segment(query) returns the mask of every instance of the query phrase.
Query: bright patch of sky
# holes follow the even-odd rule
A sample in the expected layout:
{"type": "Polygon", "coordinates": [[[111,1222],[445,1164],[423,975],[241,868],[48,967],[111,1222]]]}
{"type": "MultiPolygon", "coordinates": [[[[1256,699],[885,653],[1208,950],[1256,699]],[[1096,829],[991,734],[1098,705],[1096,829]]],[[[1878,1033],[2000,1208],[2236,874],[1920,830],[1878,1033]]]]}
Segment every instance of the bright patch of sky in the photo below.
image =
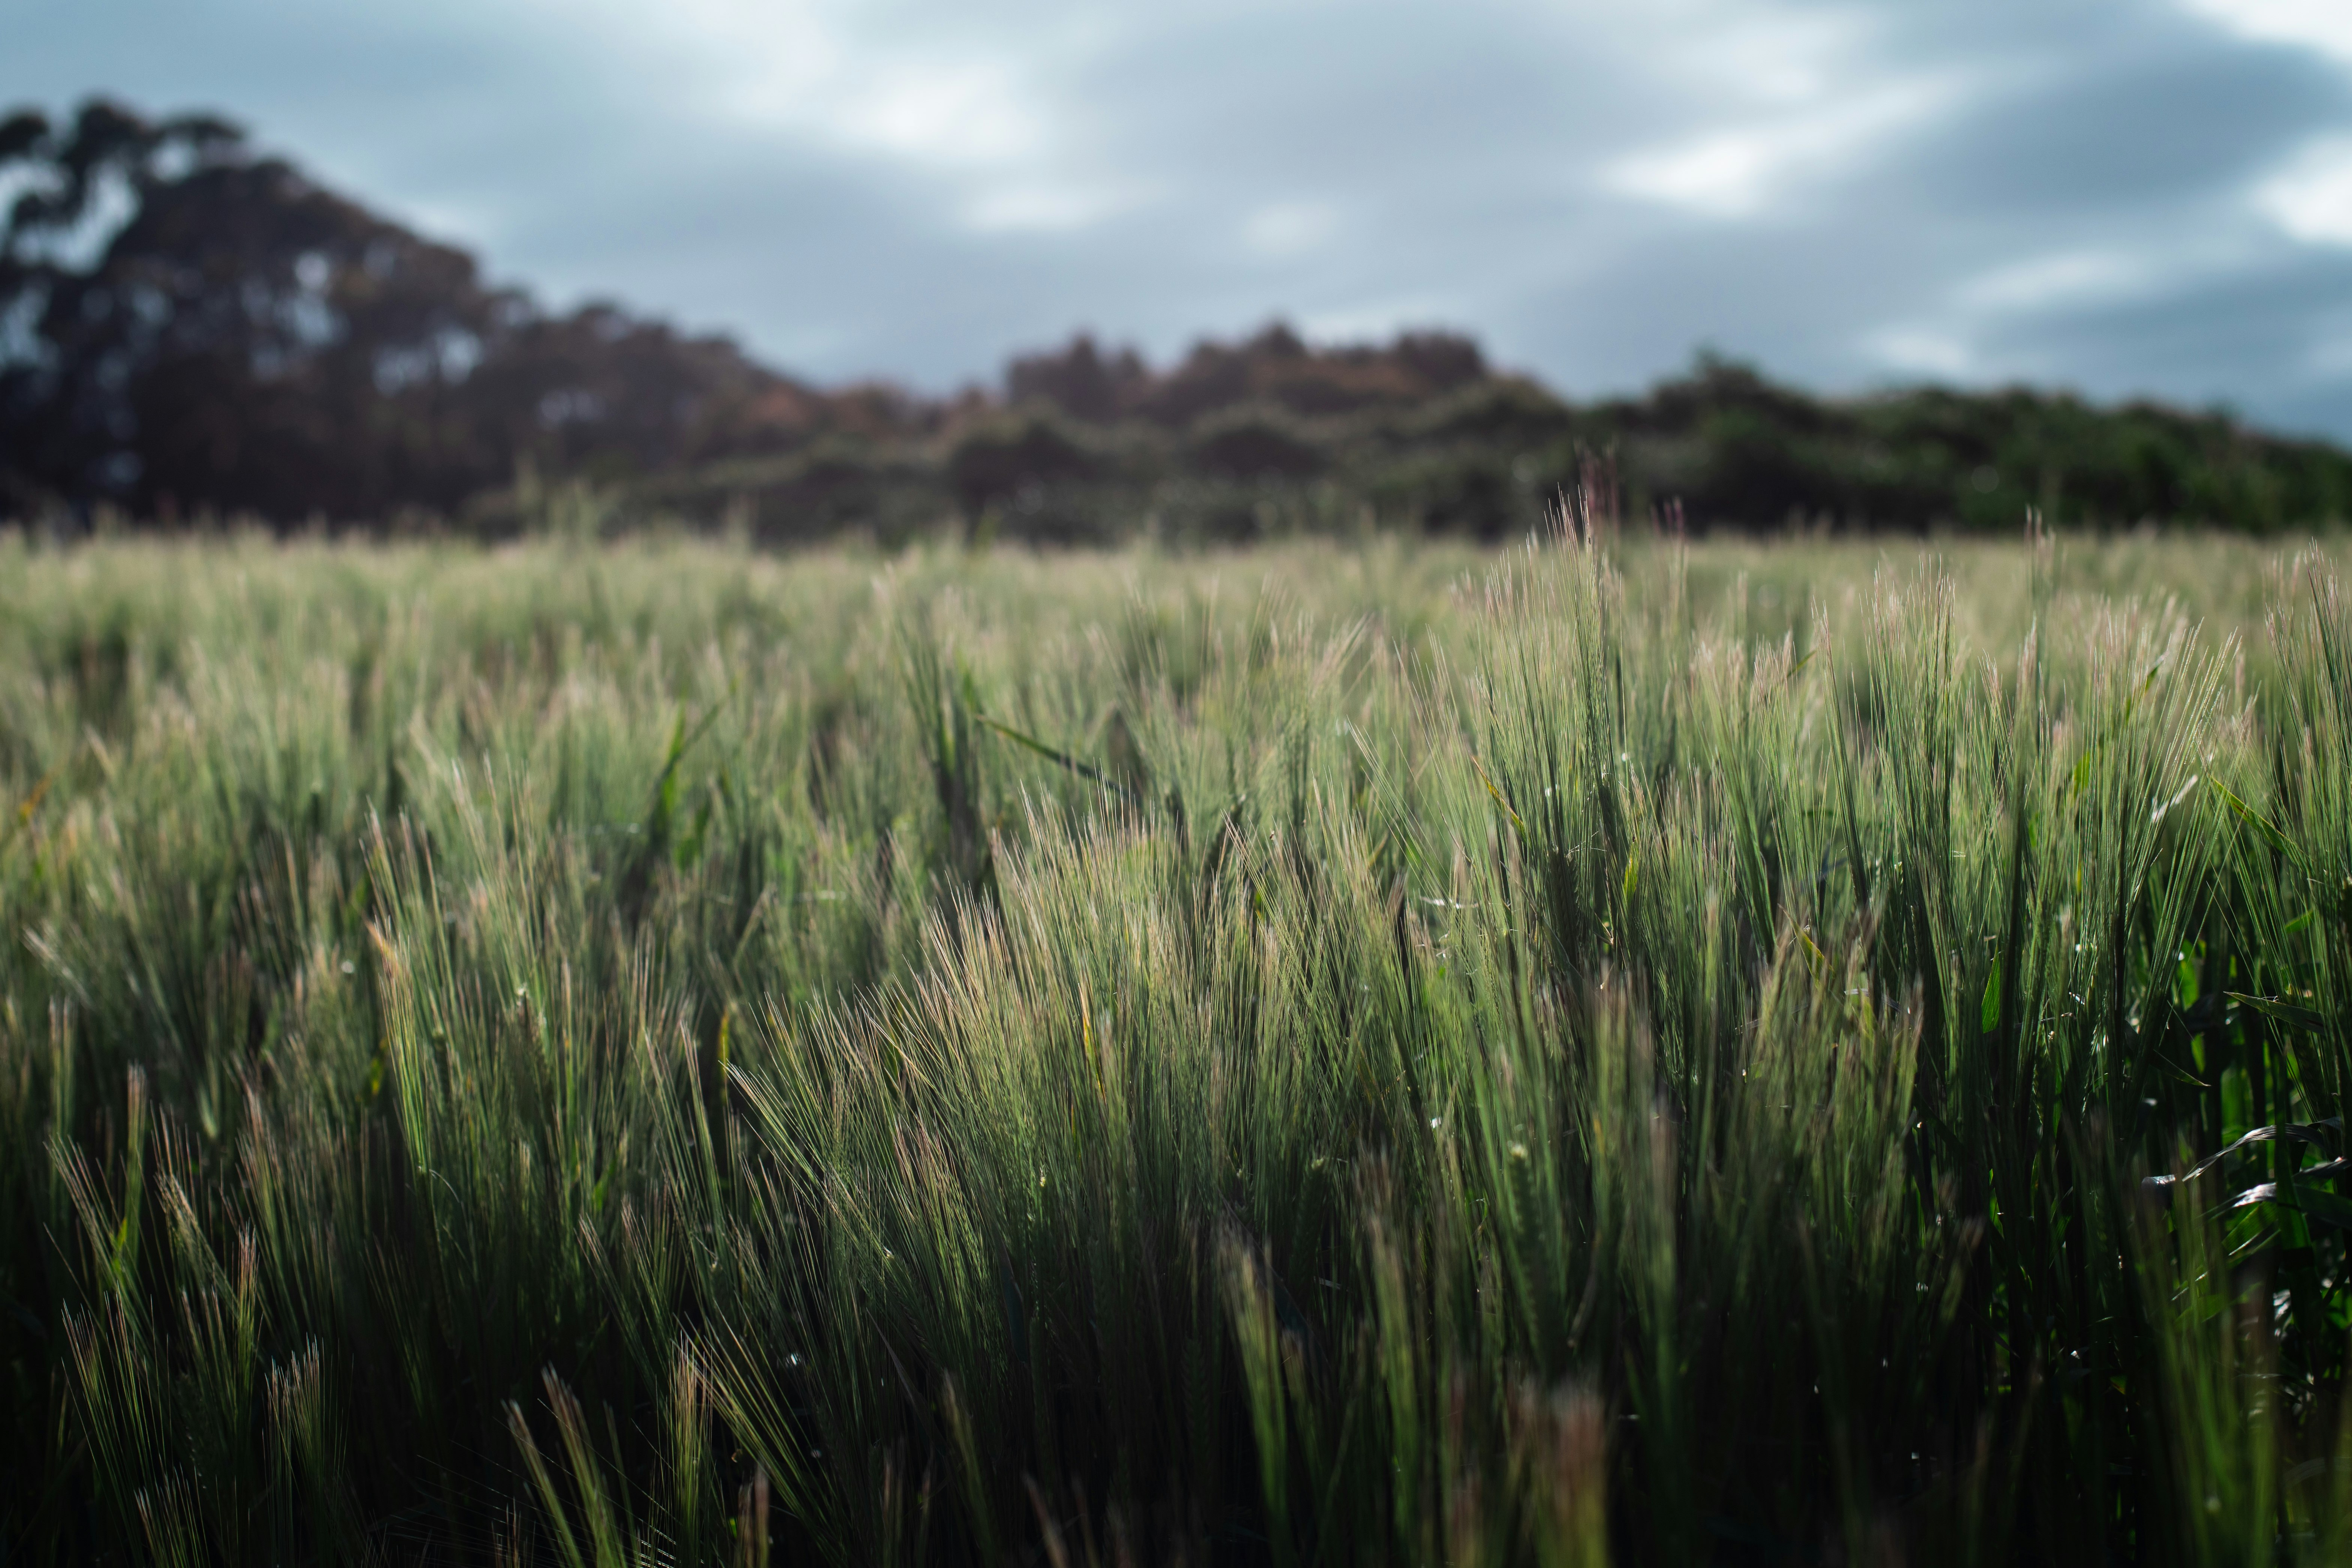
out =
{"type": "Polygon", "coordinates": [[[2352,137],[2328,137],[2309,144],[2255,190],[2258,207],[2294,238],[2315,244],[2352,246],[2352,137]]]}
{"type": "Polygon", "coordinates": [[[2211,19],[2242,37],[2252,40],[2314,48],[2352,65],[2352,10],[2336,0],[2183,0],[2189,12],[2211,19]]]}

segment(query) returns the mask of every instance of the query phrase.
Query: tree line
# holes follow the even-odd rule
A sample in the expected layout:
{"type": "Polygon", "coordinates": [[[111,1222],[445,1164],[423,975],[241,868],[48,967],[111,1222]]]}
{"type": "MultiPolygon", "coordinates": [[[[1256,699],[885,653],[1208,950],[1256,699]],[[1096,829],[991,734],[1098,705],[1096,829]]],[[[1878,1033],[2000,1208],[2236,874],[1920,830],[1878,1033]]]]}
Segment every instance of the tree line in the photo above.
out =
{"type": "Polygon", "coordinates": [[[409,509],[455,515],[471,497],[510,481],[519,462],[611,476],[662,470],[780,447],[835,421],[873,423],[872,398],[834,398],[754,363],[725,337],[687,335],[605,302],[551,314],[520,289],[488,283],[473,256],[422,237],[257,149],[239,128],[212,114],[153,120],[100,100],[61,123],[27,110],[0,121],[0,180],[20,187],[0,235],[0,505],[22,512],[105,502],[166,521],[201,509],[280,521],[384,519],[409,509]]]}
{"type": "Polygon", "coordinates": [[[1152,530],[1178,538],[1244,539],[1272,531],[1386,526],[1496,536],[1523,529],[1599,458],[1617,475],[1630,510],[1694,528],[2011,529],[2028,507],[2060,523],[2107,526],[2175,521],[2265,532],[2352,516],[2352,456],[2330,443],[2264,435],[2228,414],[2138,403],[2103,408],[2063,392],[1910,388],[1851,398],[1818,398],[1711,354],[1642,395],[1577,404],[1489,364],[1475,342],[1449,331],[1404,332],[1387,344],[1312,346],[1278,323],[1239,343],[1202,342],[1167,368],[1089,337],[1012,361],[998,386],[933,399],[880,383],[825,389],[761,364],[727,336],[688,334],[607,301],[558,313],[484,276],[478,260],[333,192],[216,114],[157,118],[98,99],[61,121],[30,109],[0,119],[0,188],[17,191],[0,232],[0,517],[84,518],[100,505],[166,526],[204,515],[386,526],[408,520],[488,533],[529,525],[553,479],[593,483],[634,505],[700,521],[730,517],[776,542],[860,530],[887,539],[953,522],[971,533],[1076,542],[1152,530]]]}

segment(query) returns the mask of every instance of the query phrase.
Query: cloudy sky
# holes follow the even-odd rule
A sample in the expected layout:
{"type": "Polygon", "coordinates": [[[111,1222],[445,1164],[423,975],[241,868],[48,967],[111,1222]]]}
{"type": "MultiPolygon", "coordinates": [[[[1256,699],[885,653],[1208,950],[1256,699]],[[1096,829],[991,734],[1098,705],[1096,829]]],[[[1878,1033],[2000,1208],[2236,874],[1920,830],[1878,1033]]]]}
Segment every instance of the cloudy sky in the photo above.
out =
{"type": "Polygon", "coordinates": [[[828,381],[880,373],[941,391],[1085,326],[1165,360],[1200,334],[1233,335],[1280,315],[1324,339],[1448,324],[1574,395],[1642,387],[1707,344],[1823,389],[1921,380],[2065,384],[2095,395],[2228,403],[2272,424],[2352,437],[2352,0],[1181,0],[1156,5],[1049,0],[409,0],[364,7],[288,0],[0,0],[0,100],[61,108],[100,90],[149,110],[220,109],[353,195],[483,255],[492,272],[560,303],[610,295],[694,327],[730,329],[772,363],[828,381]]]}

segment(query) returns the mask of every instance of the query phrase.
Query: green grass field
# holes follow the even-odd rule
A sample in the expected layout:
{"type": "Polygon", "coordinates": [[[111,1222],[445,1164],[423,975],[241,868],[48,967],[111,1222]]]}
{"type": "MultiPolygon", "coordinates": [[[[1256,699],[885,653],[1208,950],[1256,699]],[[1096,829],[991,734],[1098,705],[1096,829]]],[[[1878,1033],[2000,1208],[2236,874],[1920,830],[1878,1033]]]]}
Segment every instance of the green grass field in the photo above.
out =
{"type": "Polygon", "coordinates": [[[752,554],[706,542],[478,550],[131,542],[0,556],[0,1563],[2339,1563],[2352,1559],[2345,1087],[2352,1020],[2352,622],[2335,545],[2303,553],[2203,539],[1952,545],[1575,543],[1515,550],[1295,545],[1233,555],[752,554]]]}

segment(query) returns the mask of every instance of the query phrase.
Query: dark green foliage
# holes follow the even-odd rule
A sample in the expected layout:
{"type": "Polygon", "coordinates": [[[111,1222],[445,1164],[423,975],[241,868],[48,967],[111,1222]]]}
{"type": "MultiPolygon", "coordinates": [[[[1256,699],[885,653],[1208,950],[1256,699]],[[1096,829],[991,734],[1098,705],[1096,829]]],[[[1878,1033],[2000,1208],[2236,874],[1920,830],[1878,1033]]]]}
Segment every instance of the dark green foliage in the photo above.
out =
{"type": "Polygon", "coordinates": [[[2352,458],[2327,442],[2272,437],[2221,412],[2195,414],[2145,403],[2099,409],[2073,395],[2017,388],[1978,395],[1935,388],[1899,390],[1852,400],[1821,400],[1769,383],[1748,367],[1704,355],[1688,376],[1662,384],[1644,399],[1601,403],[1587,410],[1579,433],[1591,446],[1614,449],[1637,507],[1678,500],[1693,526],[1777,530],[1786,525],[2010,531],[2030,508],[2054,524],[2120,528],[2152,522],[2195,522],[2265,535],[2352,516],[2352,458]]]}
{"type": "Polygon", "coordinates": [[[976,513],[1050,484],[1091,478],[1103,465],[1083,444],[1049,416],[1033,414],[999,427],[984,427],[967,433],[950,448],[947,473],[959,502],[968,512],[976,513]]]}
{"type": "Polygon", "coordinates": [[[1409,332],[1386,347],[1311,348],[1278,325],[1239,345],[1202,344],[1181,365],[1156,374],[1130,353],[1108,359],[1083,336],[1063,353],[1016,360],[1007,384],[1078,422],[1129,433],[1126,452],[1087,477],[1136,514],[1165,510],[1167,464],[1149,437],[1175,436],[1181,461],[1197,472],[1269,486],[1269,510],[1288,512],[1304,492],[1326,493],[1325,513],[1494,540],[1529,533],[1596,457],[1617,469],[1632,510],[1697,531],[1815,529],[2013,533],[2030,510],[2052,523],[2109,528],[2192,522],[2265,535],[2352,516],[2352,457],[2328,443],[2267,437],[2223,413],[2193,414],[2145,403],[2099,409],[2072,395],[2015,389],[1980,395],[1923,387],[1833,400],[1774,384],[1748,367],[1709,355],[1643,396],[1573,406],[1529,381],[1492,372],[1466,339],[1409,332]]]}
{"type": "Polygon", "coordinates": [[[1202,419],[1190,433],[1184,455],[1189,465],[1210,476],[1244,479],[1302,479],[1317,474],[1327,466],[1327,458],[1306,432],[1276,410],[1243,406],[1202,419]]]}

